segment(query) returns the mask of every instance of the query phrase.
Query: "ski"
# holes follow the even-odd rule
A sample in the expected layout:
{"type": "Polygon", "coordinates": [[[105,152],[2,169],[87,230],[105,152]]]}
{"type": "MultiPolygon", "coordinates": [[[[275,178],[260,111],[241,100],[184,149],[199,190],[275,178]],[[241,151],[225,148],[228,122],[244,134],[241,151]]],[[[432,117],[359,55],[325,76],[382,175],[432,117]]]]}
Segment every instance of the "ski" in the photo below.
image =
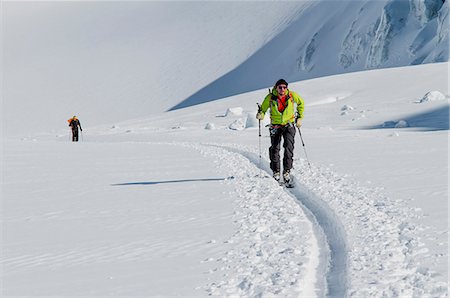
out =
{"type": "Polygon", "coordinates": [[[287,182],[284,182],[284,186],[287,188],[294,188],[295,186],[292,180],[291,180],[287,182]]]}
{"type": "Polygon", "coordinates": [[[282,187],[290,188],[294,188],[295,186],[292,180],[291,180],[288,182],[283,181],[282,179],[278,180],[275,179],[279,184],[282,187]]]}

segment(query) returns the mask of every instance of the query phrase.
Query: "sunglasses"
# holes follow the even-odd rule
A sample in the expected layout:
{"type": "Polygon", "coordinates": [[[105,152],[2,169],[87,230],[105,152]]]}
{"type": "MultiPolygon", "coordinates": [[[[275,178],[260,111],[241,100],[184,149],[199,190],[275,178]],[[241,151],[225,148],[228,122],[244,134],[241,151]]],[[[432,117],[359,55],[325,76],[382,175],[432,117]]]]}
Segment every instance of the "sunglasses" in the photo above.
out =
{"type": "Polygon", "coordinates": [[[276,89],[287,89],[287,86],[282,85],[280,85],[276,87],[278,88],[276,89]]]}

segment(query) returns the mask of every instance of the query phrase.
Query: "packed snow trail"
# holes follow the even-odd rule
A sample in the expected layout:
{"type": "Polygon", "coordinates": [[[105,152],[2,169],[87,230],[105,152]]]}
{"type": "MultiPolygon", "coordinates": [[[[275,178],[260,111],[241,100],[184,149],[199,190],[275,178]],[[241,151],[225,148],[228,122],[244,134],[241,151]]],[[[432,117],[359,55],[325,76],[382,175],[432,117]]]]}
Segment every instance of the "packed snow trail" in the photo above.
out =
{"type": "Polygon", "coordinates": [[[233,195],[235,204],[235,222],[239,226],[238,233],[228,241],[239,244],[222,258],[222,267],[232,273],[219,283],[210,284],[206,290],[213,295],[266,296],[281,295],[291,297],[295,296],[318,297],[323,297],[326,293],[324,276],[327,269],[327,250],[323,248],[325,239],[317,229],[317,225],[312,218],[292,196],[292,194],[283,190],[276,181],[268,177],[264,178],[259,175],[259,168],[246,157],[231,150],[227,147],[211,145],[185,144],[187,146],[196,148],[209,157],[214,156],[217,167],[231,171],[228,175],[232,175],[236,178],[229,182],[234,184],[236,191],[233,195]]]}
{"type": "Polygon", "coordinates": [[[347,260],[347,249],[345,228],[344,227],[332,209],[322,200],[311,192],[306,191],[300,181],[295,176],[293,177],[296,187],[288,190],[309,212],[311,212],[320,228],[326,236],[326,244],[328,247],[330,255],[329,260],[329,268],[326,276],[327,284],[327,294],[331,297],[345,297],[347,292],[348,279],[347,260]]]}
{"type": "MultiPolygon", "coordinates": [[[[426,228],[413,223],[413,219],[417,216],[416,211],[405,206],[404,201],[387,198],[382,189],[364,187],[344,175],[338,174],[327,168],[312,166],[312,172],[308,167],[306,160],[296,158],[294,162],[293,176],[296,178],[297,188],[290,191],[281,191],[291,197],[287,204],[295,198],[298,203],[303,205],[305,213],[313,212],[319,226],[329,238],[327,244],[330,250],[329,266],[326,277],[326,283],[322,283],[316,278],[315,295],[321,297],[326,295],[333,296],[365,297],[420,296],[447,297],[447,283],[434,281],[436,273],[421,265],[417,258],[427,252],[416,233],[426,228]]],[[[269,189],[279,193],[278,184],[272,179],[263,180],[258,174],[259,155],[256,148],[233,144],[206,144],[196,146],[208,155],[215,154],[221,160],[220,165],[234,167],[253,173],[260,183],[261,188],[266,188],[260,194],[269,189]],[[242,168],[244,163],[239,155],[252,165],[242,168]]],[[[262,165],[263,170],[270,173],[267,162],[262,165]]],[[[320,234],[315,230],[315,236],[320,242],[320,234]]],[[[319,266],[316,272],[316,277],[322,272],[319,266]]],[[[322,246],[321,257],[325,255],[322,246]]],[[[219,291],[215,294],[227,293],[219,291]]]]}
{"type": "MultiPolygon", "coordinates": [[[[309,217],[312,222],[317,225],[315,230],[317,238],[321,238],[322,233],[325,238],[322,242],[322,258],[326,259],[320,261],[329,265],[326,274],[326,295],[332,297],[345,297],[347,292],[347,249],[345,229],[339,219],[331,208],[322,200],[311,192],[293,175],[292,178],[294,181],[295,188],[284,188],[285,191],[290,194],[295,201],[299,203],[303,210],[309,217]],[[324,254],[323,250],[329,252],[324,254]]],[[[227,146],[219,145],[213,145],[241,155],[246,158],[257,167],[261,166],[261,169],[270,176],[271,172],[267,162],[261,163],[257,154],[247,151],[227,146]]]]}

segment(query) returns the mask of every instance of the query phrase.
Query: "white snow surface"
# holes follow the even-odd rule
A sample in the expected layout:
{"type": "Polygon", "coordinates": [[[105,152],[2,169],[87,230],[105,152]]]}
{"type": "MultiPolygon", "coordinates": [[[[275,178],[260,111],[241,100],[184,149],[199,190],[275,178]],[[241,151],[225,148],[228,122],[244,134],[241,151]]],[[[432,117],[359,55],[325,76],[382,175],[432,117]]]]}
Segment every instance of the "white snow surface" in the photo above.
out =
{"type": "Polygon", "coordinates": [[[449,100],[416,103],[429,91],[439,91],[448,98],[448,62],[352,73],[290,83],[289,88],[299,93],[306,101],[302,133],[304,148],[297,135],[293,169],[294,189],[283,188],[270,177],[268,154],[270,139],[267,127],[262,127],[262,136],[258,137],[258,121],[252,121],[256,113],[256,102],[261,102],[268,90],[263,89],[154,116],[101,126],[84,125],[81,142],[71,143],[68,129],[21,138],[3,139],[2,170],[2,297],[20,296],[169,296],[322,297],[326,295],[340,297],[448,297],[448,160],[449,100]],[[408,127],[395,127],[401,121],[408,122],[408,127]],[[243,113],[225,113],[234,109],[243,113]],[[343,106],[348,114],[341,115],[343,106]]]}
{"type": "Polygon", "coordinates": [[[425,0],[379,1],[236,2],[106,1],[2,1],[1,160],[1,297],[46,296],[62,297],[149,296],[338,297],[448,297],[448,183],[449,79],[448,72],[449,2],[425,0]],[[306,100],[302,131],[305,147],[297,135],[293,174],[295,189],[284,189],[270,178],[268,116],[262,122],[261,138],[255,110],[275,81],[282,77],[306,100]],[[84,129],[79,143],[71,143],[66,119],[77,114],[84,129]]]}

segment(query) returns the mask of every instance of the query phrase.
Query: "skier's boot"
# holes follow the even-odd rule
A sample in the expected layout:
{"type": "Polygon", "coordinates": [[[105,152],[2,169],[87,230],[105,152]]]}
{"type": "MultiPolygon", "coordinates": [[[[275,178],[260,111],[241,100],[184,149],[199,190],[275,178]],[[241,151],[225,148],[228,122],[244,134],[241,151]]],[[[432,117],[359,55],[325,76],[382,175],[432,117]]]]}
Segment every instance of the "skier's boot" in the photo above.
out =
{"type": "Polygon", "coordinates": [[[280,173],[279,171],[275,171],[274,173],[273,171],[273,178],[278,182],[280,182],[280,173]]]}
{"type": "Polygon", "coordinates": [[[289,170],[283,172],[283,176],[284,182],[288,183],[288,181],[289,183],[291,179],[289,170]]]}
{"type": "Polygon", "coordinates": [[[290,171],[288,170],[283,172],[283,176],[284,184],[289,188],[293,187],[293,182],[291,178],[290,171]]]}

